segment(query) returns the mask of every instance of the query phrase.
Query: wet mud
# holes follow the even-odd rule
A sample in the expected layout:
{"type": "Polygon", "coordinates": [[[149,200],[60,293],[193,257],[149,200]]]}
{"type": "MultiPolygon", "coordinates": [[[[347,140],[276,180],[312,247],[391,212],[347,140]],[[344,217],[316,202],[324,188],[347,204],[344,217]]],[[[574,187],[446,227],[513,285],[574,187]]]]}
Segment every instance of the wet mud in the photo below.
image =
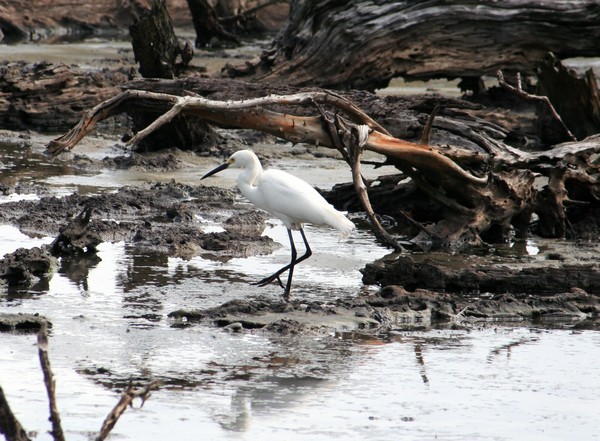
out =
{"type": "Polygon", "coordinates": [[[396,285],[389,285],[372,294],[340,299],[330,302],[307,302],[299,299],[286,302],[266,299],[256,300],[235,300],[214,308],[203,310],[178,310],[169,314],[174,326],[188,326],[194,323],[209,323],[236,332],[244,330],[257,330],[287,334],[328,334],[336,330],[355,331],[365,334],[383,334],[396,330],[415,330],[437,328],[467,328],[487,326],[550,326],[565,325],[592,328],[600,310],[600,301],[597,296],[575,288],[572,292],[545,296],[523,296],[508,294],[473,296],[451,294],[419,289],[412,292],[396,285]]]}

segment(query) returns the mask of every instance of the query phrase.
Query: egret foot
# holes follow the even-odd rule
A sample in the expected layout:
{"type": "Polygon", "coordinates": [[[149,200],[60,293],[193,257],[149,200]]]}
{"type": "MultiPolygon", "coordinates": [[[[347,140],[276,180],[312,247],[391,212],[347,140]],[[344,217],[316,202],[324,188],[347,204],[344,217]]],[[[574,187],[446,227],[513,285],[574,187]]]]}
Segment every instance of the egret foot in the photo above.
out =
{"type": "Polygon", "coordinates": [[[281,280],[279,276],[281,274],[278,272],[270,276],[264,278],[259,281],[250,283],[251,285],[263,287],[271,283],[276,280],[279,284],[281,288],[285,287],[281,280]]]}

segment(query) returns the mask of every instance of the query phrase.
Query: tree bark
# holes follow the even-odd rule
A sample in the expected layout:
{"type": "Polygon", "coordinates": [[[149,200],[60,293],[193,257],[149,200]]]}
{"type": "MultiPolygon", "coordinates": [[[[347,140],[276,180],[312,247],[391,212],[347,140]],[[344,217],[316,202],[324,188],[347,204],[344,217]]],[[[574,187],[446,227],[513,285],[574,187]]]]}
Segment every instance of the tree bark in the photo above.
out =
{"type": "Polygon", "coordinates": [[[207,0],[187,0],[192,17],[193,22],[196,33],[195,47],[198,48],[215,45],[218,40],[223,41],[238,47],[240,43],[236,37],[221,26],[219,19],[214,9],[207,0]]]}
{"type": "Polygon", "coordinates": [[[268,82],[279,81],[298,86],[314,85],[318,87],[373,90],[387,86],[391,78],[400,76],[408,80],[427,80],[435,78],[477,78],[483,75],[494,75],[498,69],[531,75],[550,50],[560,59],[579,56],[599,56],[600,50],[597,44],[600,39],[600,5],[597,0],[576,0],[565,2],[542,0],[503,0],[483,3],[470,0],[413,2],[380,0],[340,2],[335,0],[297,0],[292,2],[289,20],[278,36],[272,48],[262,53],[260,64],[229,69],[231,75],[246,75],[268,82]]]}
{"type": "Polygon", "coordinates": [[[179,55],[182,59],[182,65],[187,65],[193,56],[193,50],[184,43],[180,43],[175,34],[171,20],[167,9],[166,0],[153,0],[152,8],[146,11],[130,25],[130,31],[135,59],[140,65],[139,72],[144,78],[174,78],[176,74],[176,60],[179,55]]]}
{"type": "MultiPolygon", "coordinates": [[[[181,44],[175,34],[171,20],[167,9],[166,0],[153,0],[153,6],[130,26],[133,48],[136,59],[140,64],[140,72],[144,78],[174,78],[178,70],[176,63],[177,56],[181,56],[183,66],[187,65],[193,56],[193,50],[188,42],[181,44]]],[[[188,150],[196,149],[206,141],[217,138],[217,134],[201,121],[188,119],[184,116],[179,116],[169,124],[164,126],[151,137],[140,144],[140,148],[146,150],[154,150],[159,146],[170,146],[188,150]]],[[[158,115],[154,112],[135,112],[130,112],[135,130],[141,130],[153,121],[158,115]]]]}

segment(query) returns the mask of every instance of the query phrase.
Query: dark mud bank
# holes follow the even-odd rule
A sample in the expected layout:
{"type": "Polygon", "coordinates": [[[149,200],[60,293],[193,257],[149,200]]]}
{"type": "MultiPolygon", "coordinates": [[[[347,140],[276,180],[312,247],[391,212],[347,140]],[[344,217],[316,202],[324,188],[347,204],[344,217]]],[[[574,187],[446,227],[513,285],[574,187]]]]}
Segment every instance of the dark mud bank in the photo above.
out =
{"type": "Polygon", "coordinates": [[[560,326],[593,327],[600,311],[600,301],[598,297],[577,289],[571,292],[547,296],[519,296],[508,294],[481,296],[470,296],[442,293],[421,289],[410,292],[399,286],[390,285],[373,294],[335,300],[331,302],[305,302],[300,299],[285,302],[266,299],[232,301],[215,308],[194,311],[178,310],[169,314],[174,326],[188,326],[193,323],[210,323],[233,331],[252,330],[260,329],[269,332],[288,334],[317,334],[347,331],[356,331],[368,333],[379,333],[397,330],[424,329],[435,327],[451,327],[470,328],[480,326],[540,326],[549,327],[560,326]]]}

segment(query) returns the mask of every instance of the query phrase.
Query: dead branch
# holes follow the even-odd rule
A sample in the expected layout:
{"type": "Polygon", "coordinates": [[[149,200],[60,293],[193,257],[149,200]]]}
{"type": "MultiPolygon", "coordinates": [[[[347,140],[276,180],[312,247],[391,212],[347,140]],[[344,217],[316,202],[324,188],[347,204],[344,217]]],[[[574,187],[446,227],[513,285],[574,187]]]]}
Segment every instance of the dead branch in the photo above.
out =
{"type": "Polygon", "coordinates": [[[130,384],[121,397],[119,401],[108,415],[103,424],[99,434],[95,439],[95,441],[101,441],[105,439],[114,427],[121,415],[124,413],[128,406],[132,406],[133,401],[137,398],[141,398],[141,403],[140,407],[142,407],[146,400],[150,397],[151,391],[158,389],[161,384],[161,380],[153,380],[141,388],[137,389],[130,384]]]}
{"type": "Polygon", "coordinates": [[[31,441],[25,430],[13,413],[5,397],[2,387],[0,387],[0,434],[4,435],[7,441],[31,441]]]}
{"type": "MultiPolygon", "coordinates": [[[[181,113],[190,114],[210,122],[227,126],[260,130],[295,143],[302,142],[334,148],[330,134],[323,126],[321,116],[300,116],[281,113],[265,109],[266,105],[306,105],[317,102],[331,105],[343,111],[352,123],[367,125],[371,129],[364,148],[384,155],[396,164],[400,164],[402,169],[420,177],[436,187],[442,187],[449,191],[469,196],[465,189],[472,187],[484,187],[487,183],[487,177],[477,177],[466,171],[451,159],[439,153],[430,146],[401,140],[393,137],[377,123],[351,102],[338,95],[327,92],[308,92],[289,95],[270,95],[265,97],[235,101],[217,101],[194,96],[176,96],[168,94],[134,90],[128,90],[96,106],[83,117],[79,124],[66,134],[50,142],[47,149],[54,154],[72,148],[92,129],[98,121],[123,110],[125,105],[148,106],[155,110],[160,107],[165,113],[131,139],[129,144],[134,144],[181,113]]],[[[441,204],[447,199],[439,198],[441,204]]]]}
{"type": "Polygon", "coordinates": [[[360,202],[371,222],[371,228],[376,237],[384,243],[399,252],[402,252],[402,247],[383,227],[380,223],[373,209],[369,199],[366,182],[361,173],[360,162],[361,151],[369,135],[369,126],[353,124],[345,121],[339,116],[333,117],[326,112],[317,102],[313,102],[324,121],[331,139],[331,143],[342,155],[351,168],[352,172],[353,182],[360,202]],[[341,133],[343,139],[339,138],[341,133]]]}
{"type": "Polygon", "coordinates": [[[371,222],[373,232],[378,239],[398,252],[403,251],[403,247],[386,231],[380,223],[371,205],[365,183],[361,174],[360,161],[361,150],[365,143],[368,136],[368,126],[355,126],[350,130],[345,130],[344,143],[347,147],[351,163],[353,182],[358,196],[365,211],[371,222]]]}
{"type": "Polygon", "coordinates": [[[135,104],[138,108],[143,106],[166,112],[145,129],[139,132],[128,143],[134,145],[150,133],[170,121],[180,113],[190,114],[213,123],[234,127],[261,130],[295,143],[301,142],[329,147],[333,147],[329,133],[324,130],[320,116],[299,116],[270,111],[263,107],[270,105],[306,105],[316,102],[331,105],[343,111],[352,122],[369,126],[371,131],[364,148],[384,155],[417,170],[434,181],[444,178],[438,184],[451,186],[461,189],[466,185],[485,186],[488,178],[475,176],[463,169],[449,158],[439,153],[430,146],[401,140],[393,137],[381,126],[352,103],[338,95],[326,92],[308,92],[289,95],[270,95],[265,97],[235,101],[218,101],[192,96],[179,97],[169,94],[135,90],[127,90],[91,109],[71,131],[49,143],[47,147],[50,153],[55,155],[72,148],[86,135],[92,131],[96,123],[109,116],[125,111],[124,106],[135,104]]]}
{"type": "Polygon", "coordinates": [[[497,70],[497,77],[500,85],[506,89],[530,101],[540,102],[545,105],[552,116],[564,129],[568,137],[573,141],[577,140],[575,137],[564,123],[562,119],[548,98],[549,97],[530,94],[522,89],[521,75],[518,72],[516,77],[517,81],[516,87],[506,82],[503,74],[501,70],[497,70]]]}
{"type": "Polygon", "coordinates": [[[435,117],[436,116],[438,112],[440,107],[439,104],[436,104],[428,118],[428,119],[423,129],[422,135],[420,140],[421,144],[425,144],[428,145],[430,140],[431,130],[435,117]]]}
{"type": "Polygon", "coordinates": [[[40,362],[44,376],[44,380],[48,396],[50,413],[50,420],[52,424],[52,435],[55,441],[64,441],[64,434],[62,429],[60,416],[56,402],[55,389],[55,382],[48,354],[48,338],[47,323],[43,322],[40,330],[38,334],[38,350],[40,362]]]}

